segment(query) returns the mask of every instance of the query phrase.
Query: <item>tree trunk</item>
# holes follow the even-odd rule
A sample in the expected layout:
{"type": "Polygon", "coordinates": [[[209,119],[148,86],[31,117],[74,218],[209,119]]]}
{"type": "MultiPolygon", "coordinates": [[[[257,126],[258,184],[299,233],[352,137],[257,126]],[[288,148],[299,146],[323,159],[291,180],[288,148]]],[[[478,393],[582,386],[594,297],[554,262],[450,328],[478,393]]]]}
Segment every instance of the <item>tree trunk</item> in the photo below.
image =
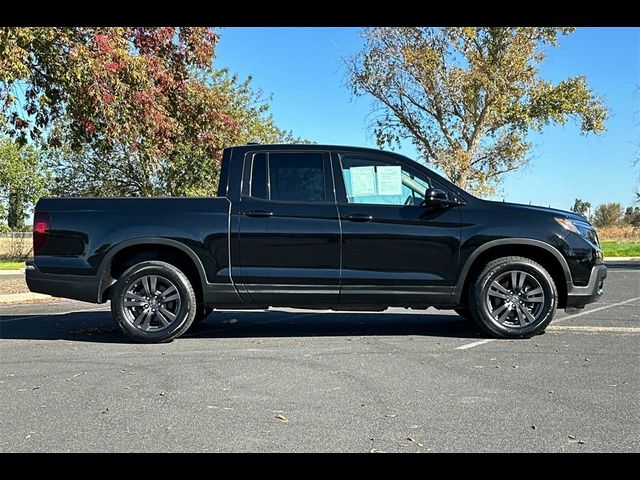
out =
{"type": "Polygon", "coordinates": [[[24,202],[23,195],[18,192],[10,192],[8,200],[8,208],[7,225],[13,230],[21,230],[25,227],[24,218],[24,202]]]}

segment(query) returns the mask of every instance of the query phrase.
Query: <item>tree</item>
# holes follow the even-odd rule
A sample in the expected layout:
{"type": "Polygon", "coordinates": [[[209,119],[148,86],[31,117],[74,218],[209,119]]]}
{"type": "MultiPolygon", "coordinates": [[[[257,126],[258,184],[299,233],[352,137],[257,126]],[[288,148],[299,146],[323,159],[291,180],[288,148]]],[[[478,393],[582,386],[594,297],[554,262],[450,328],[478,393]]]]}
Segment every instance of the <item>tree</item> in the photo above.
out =
{"type": "Polygon", "coordinates": [[[448,177],[459,185],[480,193],[491,193],[503,174],[524,166],[531,146],[525,139],[530,130],[541,131],[544,126],[554,123],[565,124],[570,118],[579,121],[582,133],[603,131],[607,112],[602,100],[594,95],[581,75],[554,84],[539,77],[539,66],[545,57],[544,47],[556,46],[558,35],[571,33],[571,28],[533,28],[525,27],[461,28],[375,27],[364,30],[365,46],[362,52],[347,60],[350,84],[356,96],[370,94],[376,101],[374,129],[379,147],[399,145],[402,140],[411,140],[424,160],[441,168],[448,177]]]}
{"type": "Polygon", "coordinates": [[[0,140],[0,212],[4,215],[6,211],[7,226],[14,230],[22,230],[25,226],[24,221],[27,210],[35,204],[39,197],[47,194],[48,174],[41,163],[39,151],[30,146],[20,146],[13,141],[5,138],[0,140]]]}
{"type": "Polygon", "coordinates": [[[640,207],[628,207],[625,212],[623,219],[623,222],[629,225],[631,225],[636,227],[640,227],[640,207]]]}
{"type": "Polygon", "coordinates": [[[593,215],[592,222],[596,227],[600,228],[612,226],[620,223],[622,216],[622,206],[618,203],[607,203],[597,206],[593,215]]]}
{"type": "Polygon", "coordinates": [[[581,215],[585,217],[588,217],[588,213],[591,207],[591,206],[590,202],[586,201],[581,201],[583,200],[576,198],[573,206],[570,210],[581,215]]]}
{"type": "Polygon", "coordinates": [[[287,135],[276,128],[260,93],[252,90],[248,81],[241,82],[226,70],[215,69],[212,65],[219,34],[212,28],[132,27],[44,28],[0,28],[0,129],[21,143],[42,141],[47,144],[59,184],[58,190],[74,185],[70,193],[90,194],[101,191],[137,195],[167,194],[182,195],[198,193],[217,180],[218,165],[223,147],[249,139],[270,141],[287,135]]]}

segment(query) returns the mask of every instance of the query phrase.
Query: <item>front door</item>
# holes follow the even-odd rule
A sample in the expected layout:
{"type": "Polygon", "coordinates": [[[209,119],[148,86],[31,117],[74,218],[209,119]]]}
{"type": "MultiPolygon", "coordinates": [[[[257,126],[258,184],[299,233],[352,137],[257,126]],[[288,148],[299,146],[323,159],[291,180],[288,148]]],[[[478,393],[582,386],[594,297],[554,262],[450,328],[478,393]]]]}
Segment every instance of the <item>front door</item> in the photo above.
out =
{"type": "Polygon", "coordinates": [[[426,189],[433,187],[446,189],[423,171],[392,156],[343,153],[335,153],[333,161],[337,201],[342,230],[342,262],[340,304],[372,304],[408,306],[447,303],[455,278],[459,253],[460,231],[461,225],[459,207],[428,207],[423,204],[426,189]]]}
{"type": "Polygon", "coordinates": [[[242,294],[248,294],[253,303],[265,305],[311,306],[315,304],[326,306],[336,305],[338,300],[340,271],[340,229],[335,200],[329,153],[320,151],[287,151],[252,152],[245,157],[241,200],[233,205],[231,222],[237,222],[239,235],[232,275],[242,294]]]}

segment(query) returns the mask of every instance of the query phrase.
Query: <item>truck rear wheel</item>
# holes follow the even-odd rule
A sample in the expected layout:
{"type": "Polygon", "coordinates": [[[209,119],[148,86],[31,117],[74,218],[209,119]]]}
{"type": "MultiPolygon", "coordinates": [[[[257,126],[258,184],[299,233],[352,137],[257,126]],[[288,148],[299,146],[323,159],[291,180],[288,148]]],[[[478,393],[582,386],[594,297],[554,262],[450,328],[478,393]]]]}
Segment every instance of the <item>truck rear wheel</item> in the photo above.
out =
{"type": "Polygon", "coordinates": [[[557,304],[557,289],[551,276],[541,265],[527,258],[514,256],[500,258],[488,263],[469,290],[469,307],[472,317],[483,330],[499,338],[527,338],[543,332],[554,316],[557,304]]]}
{"type": "Polygon", "coordinates": [[[125,335],[136,341],[144,343],[161,343],[170,341],[186,332],[193,322],[196,312],[196,296],[191,284],[183,272],[169,263],[158,261],[146,261],[134,265],[122,274],[115,286],[111,302],[112,315],[125,335]]]}

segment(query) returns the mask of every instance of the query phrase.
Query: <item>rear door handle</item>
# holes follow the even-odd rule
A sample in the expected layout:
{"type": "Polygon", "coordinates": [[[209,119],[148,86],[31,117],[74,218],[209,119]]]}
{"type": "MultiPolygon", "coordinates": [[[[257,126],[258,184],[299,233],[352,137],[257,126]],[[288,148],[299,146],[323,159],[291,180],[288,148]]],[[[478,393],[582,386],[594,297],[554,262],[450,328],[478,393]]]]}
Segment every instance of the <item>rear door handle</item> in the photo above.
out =
{"type": "Polygon", "coordinates": [[[269,217],[273,216],[273,212],[268,211],[264,210],[252,210],[250,211],[244,212],[244,215],[251,217],[269,217]]]}
{"type": "Polygon", "coordinates": [[[342,217],[343,221],[344,220],[355,222],[369,222],[373,220],[373,216],[372,215],[360,214],[350,214],[352,215],[347,215],[342,217]]]}

